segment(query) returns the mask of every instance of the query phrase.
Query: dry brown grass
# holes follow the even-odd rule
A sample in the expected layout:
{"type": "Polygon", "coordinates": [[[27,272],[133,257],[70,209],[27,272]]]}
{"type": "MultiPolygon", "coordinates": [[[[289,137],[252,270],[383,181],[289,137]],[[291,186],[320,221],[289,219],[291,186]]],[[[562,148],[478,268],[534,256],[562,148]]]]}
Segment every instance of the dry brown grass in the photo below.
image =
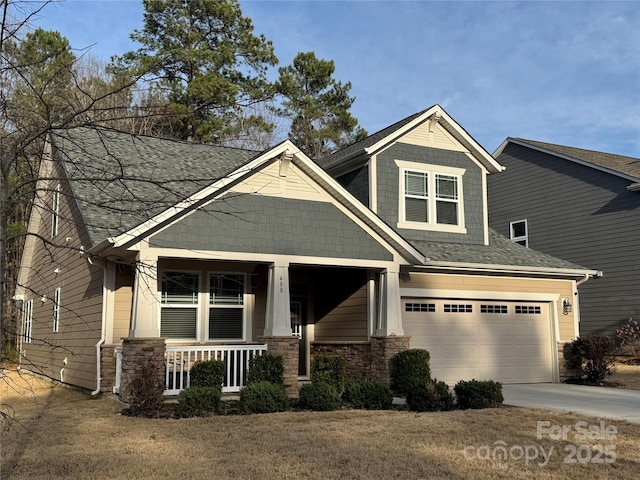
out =
{"type": "Polygon", "coordinates": [[[119,403],[110,398],[90,399],[87,394],[10,372],[9,382],[0,386],[3,402],[14,406],[18,423],[2,436],[2,479],[196,479],[377,479],[496,478],[513,479],[578,478],[583,480],[609,478],[636,479],[640,466],[640,426],[624,422],[606,422],[618,428],[615,440],[578,441],[572,433],[566,440],[536,437],[537,421],[548,421],[553,425],[575,425],[580,419],[597,426],[597,419],[571,414],[560,414],[528,409],[508,408],[426,414],[399,412],[340,411],[216,417],[202,419],[154,420],[121,416],[119,403]],[[504,462],[464,457],[465,446],[493,448],[500,440],[510,447],[536,446],[547,451],[554,448],[547,466],[539,466],[540,458],[534,461],[508,459],[504,462]],[[563,464],[567,454],[563,449],[584,444],[604,444],[615,445],[616,462],[611,464],[563,464]]]}
{"type": "Polygon", "coordinates": [[[629,364],[621,362],[616,362],[614,373],[606,380],[613,384],[622,386],[624,388],[629,389],[640,390],[640,364],[629,364]]]}

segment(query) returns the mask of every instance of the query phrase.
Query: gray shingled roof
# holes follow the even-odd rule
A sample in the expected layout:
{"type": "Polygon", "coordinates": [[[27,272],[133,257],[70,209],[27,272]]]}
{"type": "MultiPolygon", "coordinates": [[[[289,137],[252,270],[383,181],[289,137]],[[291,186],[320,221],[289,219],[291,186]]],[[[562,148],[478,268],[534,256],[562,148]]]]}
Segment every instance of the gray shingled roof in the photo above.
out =
{"type": "Polygon", "coordinates": [[[466,263],[474,264],[499,265],[515,267],[526,267],[560,269],[572,269],[587,270],[587,268],[522,246],[513,242],[492,229],[489,229],[489,245],[445,243],[410,241],[417,249],[432,261],[441,262],[466,263]]]}
{"type": "Polygon", "coordinates": [[[51,137],[62,162],[93,244],[125,232],[149,219],[230,173],[256,156],[257,152],[232,148],[131,135],[112,131],[84,128],[56,131],[51,137]]]}
{"type": "Polygon", "coordinates": [[[371,146],[390,135],[395,131],[401,128],[433,107],[432,106],[395,123],[375,133],[360,141],[354,143],[328,156],[318,160],[318,164],[325,168],[338,163],[356,153],[362,151],[366,148],[371,146]]]}
{"type": "Polygon", "coordinates": [[[513,138],[513,140],[542,148],[556,153],[587,162],[634,177],[640,180],[640,158],[629,157],[590,150],[559,145],[536,141],[518,138],[513,138]]]}

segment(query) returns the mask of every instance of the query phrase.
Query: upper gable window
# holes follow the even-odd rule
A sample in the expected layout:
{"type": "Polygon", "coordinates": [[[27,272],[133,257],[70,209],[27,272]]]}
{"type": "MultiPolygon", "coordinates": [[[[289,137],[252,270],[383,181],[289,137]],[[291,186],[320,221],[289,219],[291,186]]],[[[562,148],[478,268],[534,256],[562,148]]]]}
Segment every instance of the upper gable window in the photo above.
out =
{"type": "Polygon", "coordinates": [[[515,243],[528,247],[528,227],[527,220],[525,219],[517,221],[513,222],[510,222],[510,239],[515,243]]]}
{"type": "Polygon", "coordinates": [[[412,162],[396,161],[401,173],[399,222],[397,227],[414,229],[444,231],[466,233],[462,198],[462,180],[464,169],[421,164],[412,162]]]}

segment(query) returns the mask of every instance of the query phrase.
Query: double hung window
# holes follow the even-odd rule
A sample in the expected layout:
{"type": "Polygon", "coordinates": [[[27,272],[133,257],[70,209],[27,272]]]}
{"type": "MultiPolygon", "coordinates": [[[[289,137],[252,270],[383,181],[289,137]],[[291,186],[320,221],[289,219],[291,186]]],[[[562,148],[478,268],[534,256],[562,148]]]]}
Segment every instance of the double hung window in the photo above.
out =
{"type": "Polygon", "coordinates": [[[199,286],[199,273],[191,272],[163,272],[162,278],[160,335],[172,339],[197,339],[197,325],[199,286]]]}

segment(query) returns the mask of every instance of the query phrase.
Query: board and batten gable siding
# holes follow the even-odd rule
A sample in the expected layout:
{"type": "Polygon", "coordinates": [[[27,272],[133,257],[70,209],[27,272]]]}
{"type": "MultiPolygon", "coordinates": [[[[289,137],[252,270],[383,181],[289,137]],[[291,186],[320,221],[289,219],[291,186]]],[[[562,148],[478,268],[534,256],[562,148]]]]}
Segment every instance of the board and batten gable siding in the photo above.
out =
{"type": "Polygon", "coordinates": [[[640,193],[626,190],[631,181],[598,170],[518,145],[509,144],[497,160],[508,168],[503,172],[488,178],[489,222],[493,229],[509,237],[509,222],[527,219],[529,247],[589,268],[604,271],[604,277],[590,280],[579,287],[580,295],[581,335],[600,334],[615,336],[615,331],[631,317],[640,318],[640,193]]]}
{"type": "MultiPolygon", "coordinates": [[[[89,265],[86,255],[80,255],[79,247],[89,248],[89,238],[67,182],[61,181],[59,224],[58,233],[52,239],[52,211],[48,209],[37,213],[42,216],[38,234],[52,243],[43,244],[42,240],[37,240],[32,253],[31,266],[28,276],[25,301],[33,299],[32,343],[23,343],[24,357],[22,361],[22,367],[70,384],[89,389],[96,389],[96,343],[101,339],[102,323],[103,269],[96,265],[89,265]],[[61,289],[58,333],[53,331],[54,300],[56,287],[61,289]],[[45,301],[40,301],[44,295],[45,301]]],[[[52,205],[52,194],[47,193],[46,205],[52,205]]]]}
{"type": "Polygon", "coordinates": [[[531,301],[531,296],[542,298],[557,297],[555,315],[558,320],[559,337],[556,341],[570,341],[576,338],[577,334],[575,327],[575,311],[567,315],[563,315],[561,298],[573,298],[573,282],[569,280],[554,280],[491,276],[446,274],[435,274],[415,272],[400,275],[400,289],[419,289],[447,291],[446,298],[457,299],[463,299],[472,291],[476,298],[496,302],[495,291],[500,298],[511,301],[531,301]],[[487,292],[486,297],[481,292],[487,292]]]}
{"type": "Polygon", "coordinates": [[[398,142],[377,155],[376,165],[377,177],[377,214],[386,222],[406,238],[411,240],[460,243],[483,244],[485,236],[484,211],[483,174],[482,169],[463,152],[451,150],[446,150],[398,142]],[[400,178],[400,170],[396,163],[396,160],[433,165],[437,165],[467,169],[462,179],[462,190],[464,205],[464,216],[466,233],[456,233],[396,228],[399,220],[400,178]]]}

